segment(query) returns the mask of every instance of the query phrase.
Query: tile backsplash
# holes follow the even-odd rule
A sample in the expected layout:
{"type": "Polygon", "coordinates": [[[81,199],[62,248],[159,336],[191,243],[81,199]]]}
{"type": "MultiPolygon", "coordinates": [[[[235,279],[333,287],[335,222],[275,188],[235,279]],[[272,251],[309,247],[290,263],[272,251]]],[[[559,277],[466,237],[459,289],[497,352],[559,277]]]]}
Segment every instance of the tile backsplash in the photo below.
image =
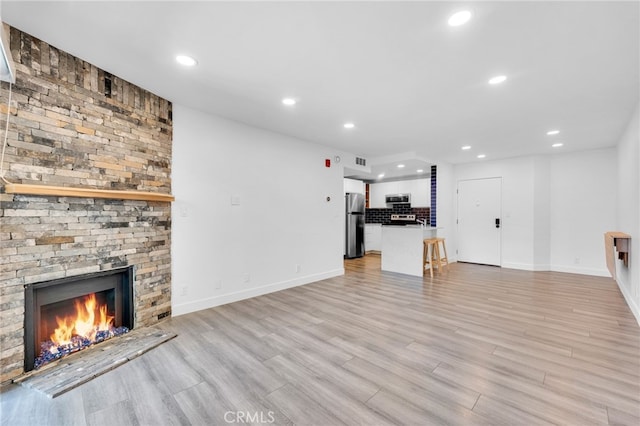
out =
{"type": "Polygon", "coordinates": [[[422,220],[426,219],[428,224],[430,223],[430,208],[413,208],[405,204],[397,204],[390,208],[367,208],[365,215],[365,223],[385,223],[389,221],[392,214],[415,214],[417,219],[422,220]]]}

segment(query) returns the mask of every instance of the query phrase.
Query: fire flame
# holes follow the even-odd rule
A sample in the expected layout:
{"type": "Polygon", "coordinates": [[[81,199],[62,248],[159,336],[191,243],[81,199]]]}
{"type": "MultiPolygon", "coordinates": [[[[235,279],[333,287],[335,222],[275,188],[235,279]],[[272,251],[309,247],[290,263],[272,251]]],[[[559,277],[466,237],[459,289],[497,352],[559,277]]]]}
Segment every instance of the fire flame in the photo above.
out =
{"type": "Polygon", "coordinates": [[[97,331],[102,331],[109,330],[112,325],[114,317],[107,314],[107,308],[106,304],[99,307],[94,293],[85,297],[83,301],[75,300],[75,316],[66,316],[63,318],[56,316],[56,321],[58,326],[50,337],[51,341],[59,345],[71,344],[73,335],[81,336],[91,341],[95,341],[97,331]]]}

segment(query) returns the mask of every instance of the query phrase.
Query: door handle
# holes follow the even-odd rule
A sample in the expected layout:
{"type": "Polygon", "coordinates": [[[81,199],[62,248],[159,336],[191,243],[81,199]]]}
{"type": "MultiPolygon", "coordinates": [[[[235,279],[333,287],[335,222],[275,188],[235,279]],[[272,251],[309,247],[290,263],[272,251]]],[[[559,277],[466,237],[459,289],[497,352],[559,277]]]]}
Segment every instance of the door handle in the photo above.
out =
{"type": "Polygon", "coordinates": [[[496,228],[500,228],[500,218],[496,218],[495,221],[495,226],[496,228]]]}

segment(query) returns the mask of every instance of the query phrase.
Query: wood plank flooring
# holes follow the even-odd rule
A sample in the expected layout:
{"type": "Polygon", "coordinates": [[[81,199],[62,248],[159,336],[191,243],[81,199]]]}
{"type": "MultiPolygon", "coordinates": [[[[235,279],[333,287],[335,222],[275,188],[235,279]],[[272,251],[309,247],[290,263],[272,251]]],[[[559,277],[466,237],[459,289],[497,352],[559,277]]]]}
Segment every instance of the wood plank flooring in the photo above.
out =
{"type": "Polygon", "coordinates": [[[1,425],[208,425],[231,424],[362,425],[407,424],[535,425],[640,424],[640,329],[613,280],[604,278],[560,273],[519,271],[467,264],[452,264],[449,272],[422,279],[380,271],[380,256],[368,255],[364,258],[345,261],[347,275],[171,319],[158,326],[179,336],[118,368],[55,399],[16,385],[6,386],[0,394],[1,425]]]}

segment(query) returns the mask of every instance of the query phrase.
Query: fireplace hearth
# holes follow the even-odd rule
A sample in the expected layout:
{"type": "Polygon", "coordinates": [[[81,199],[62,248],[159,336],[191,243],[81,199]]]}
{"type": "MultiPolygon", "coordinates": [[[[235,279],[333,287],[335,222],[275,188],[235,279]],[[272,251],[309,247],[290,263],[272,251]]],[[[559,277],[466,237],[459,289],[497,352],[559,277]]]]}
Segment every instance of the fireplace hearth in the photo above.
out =
{"type": "Polygon", "coordinates": [[[126,333],[134,326],[133,296],[134,268],[128,267],[108,271],[25,285],[25,371],[36,369],[47,363],[115,336],[126,333]]]}

